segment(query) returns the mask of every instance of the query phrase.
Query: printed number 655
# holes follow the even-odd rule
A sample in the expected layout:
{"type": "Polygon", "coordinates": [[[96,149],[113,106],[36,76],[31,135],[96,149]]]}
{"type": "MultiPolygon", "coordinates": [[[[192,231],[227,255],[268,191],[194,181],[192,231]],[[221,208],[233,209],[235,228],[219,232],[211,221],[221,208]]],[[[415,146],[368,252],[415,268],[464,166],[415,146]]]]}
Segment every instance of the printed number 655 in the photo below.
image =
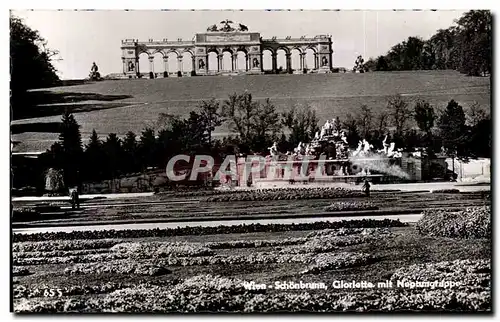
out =
{"type": "Polygon", "coordinates": [[[61,297],[62,295],[62,291],[60,289],[54,290],[56,289],[46,289],[44,292],[44,296],[47,297],[57,297],[55,296],[61,297]]]}

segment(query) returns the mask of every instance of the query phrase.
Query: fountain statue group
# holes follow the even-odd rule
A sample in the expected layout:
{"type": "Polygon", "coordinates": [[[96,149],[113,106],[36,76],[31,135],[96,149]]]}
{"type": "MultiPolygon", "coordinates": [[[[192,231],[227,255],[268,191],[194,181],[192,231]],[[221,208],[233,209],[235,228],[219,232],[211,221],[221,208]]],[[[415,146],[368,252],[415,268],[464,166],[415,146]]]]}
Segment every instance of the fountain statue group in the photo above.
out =
{"type": "MultiPolygon", "coordinates": [[[[330,141],[335,143],[337,151],[336,155],[342,158],[357,157],[365,157],[369,156],[374,148],[375,147],[365,139],[359,141],[357,149],[354,151],[349,150],[348,146],[347,137],[345,131],[339,129],[340,127],[339,121],[334,118],[325,122],[320,131],[316,132],[314,138],[311,143],[306,143],[300,142],[292,153],[296,156],[314,155],[319,144],[319,141],[330,141]]],[[[391,158],[400,158],[402,155],[402,149],[395,149],[395,142],[387,143],[387,137],[386,135],[382,143],[383,149],[376,151],[376,154],[385,156],[391,158]]],[[[271,156],[280,156],[276,141],[269,149],[271,156]]]]}

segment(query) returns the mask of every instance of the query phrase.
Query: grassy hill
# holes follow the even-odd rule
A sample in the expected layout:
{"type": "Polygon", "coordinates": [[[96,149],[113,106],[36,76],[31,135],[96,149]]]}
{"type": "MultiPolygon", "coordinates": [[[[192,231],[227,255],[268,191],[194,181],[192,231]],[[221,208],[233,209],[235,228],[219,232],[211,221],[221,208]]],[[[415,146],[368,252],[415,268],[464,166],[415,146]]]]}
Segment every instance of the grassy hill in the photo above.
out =
{"type": "MultiPolygon", "coordinates": [[[[315,109],[321,122],[339,116],[343,118],[346,113],[356,113],[362,104],[366,104],[375,111],[385,108],[388,95],[401,94],[411,103],[417,99],[425,99],[438,108],[443,108],[449,100],[454,99],[466,108],[475,101],[488,110],[490,109],[490,78],[468,77],[453,71],[411,71],[409,72],[382,72],[359,74],[329,74],[226,76],[170,78],[153,80],[141,79],[106,81],[47,89],[54,95],[60,95],[65,97],[64,103],[39,107],[41,115],[48,115],[14,121],[13,140],[22,142],[14,149],[18,151],[30,151],[45,150],[58,137],[56,131],[47,130],[48,126],[40,123],[52,123],[60,121],[60,111],[62,107],[74,110],[76,119],[81,125],[83,139],[87,139],[94,128],[102,137],[112,132],[123,135],[130,130],[138,134],[146,125],[155,123],[160,112],[178,115],[186,115],[198,105],[198,101],[213,98],[224,100],[230,94],[247,90],[257,99],[270,98],[281,112],[295,105],[308,105],[315,109]]],[[[226,134],[228,129],[224,126],[218,129],[219,134],[226,134]]]]}

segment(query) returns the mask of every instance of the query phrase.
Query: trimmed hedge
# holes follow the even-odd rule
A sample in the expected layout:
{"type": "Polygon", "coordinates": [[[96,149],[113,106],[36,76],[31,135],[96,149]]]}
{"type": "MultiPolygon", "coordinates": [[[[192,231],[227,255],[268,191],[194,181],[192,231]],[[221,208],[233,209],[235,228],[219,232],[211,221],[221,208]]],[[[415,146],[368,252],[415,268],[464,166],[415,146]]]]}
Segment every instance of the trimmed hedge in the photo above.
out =
{"type": "Polygon", "coordinates": [[[342,211],[363,210],[377,210],[380,208],[374,204],[370,202],[355,202],[349,201],[347,202],[335,202],[329,205],[324,208],[325,211],[342,211]]]}
{"type": "Polygon", "coordinates": [[[270,189],[266,189],[242,191],[235,193],[227,193],[209,197],[204,201],[211,202],[245,201],[259,201],[282,200],[293,200],[316,199],[348,198],[366,197],[363,193],[359,191],[334,187],[330,187],[326,188],[292,188],[270,189]]]}
{"type": "Polygon", "coordinates": [[[257,224],[226,226],[222,225],[213,227],[204,227],[200,226],[192,227],[182,227],[166,229],[119,230],[85,231],[60,232],[48,233],[20,234],[14,234],[12,238],[13,243],[31,241],[67,240],[84,239],[88,240],[95,239],[123,238],[161,237],[195,235],[209,235],[239,233],[266,232],[300,231],[311,230],[350,228],[373,228],[396,227],[403,227],[409,225],[398,220],[386,219],[381,220],[369,219],[363,219],[359,220],[345,220],[333,222],[322,222],[291,224],[257,224]]]}

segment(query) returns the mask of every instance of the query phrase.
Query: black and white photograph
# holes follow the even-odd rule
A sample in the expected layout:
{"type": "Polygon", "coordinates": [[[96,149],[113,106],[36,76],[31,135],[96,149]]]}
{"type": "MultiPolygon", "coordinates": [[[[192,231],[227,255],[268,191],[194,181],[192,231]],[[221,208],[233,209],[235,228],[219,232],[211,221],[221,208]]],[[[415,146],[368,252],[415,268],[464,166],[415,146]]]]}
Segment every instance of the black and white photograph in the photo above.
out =
{"type": "Polygon", "coordinates": [[[493,13],[489,10],[199,10],[24,10],[10,10],[10,311],[18,315],[29,313],[193,313],[355,313],[363,315],[383,313],[492,313],[492,229],[491,208],[493,13]]]}

